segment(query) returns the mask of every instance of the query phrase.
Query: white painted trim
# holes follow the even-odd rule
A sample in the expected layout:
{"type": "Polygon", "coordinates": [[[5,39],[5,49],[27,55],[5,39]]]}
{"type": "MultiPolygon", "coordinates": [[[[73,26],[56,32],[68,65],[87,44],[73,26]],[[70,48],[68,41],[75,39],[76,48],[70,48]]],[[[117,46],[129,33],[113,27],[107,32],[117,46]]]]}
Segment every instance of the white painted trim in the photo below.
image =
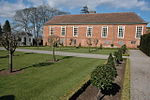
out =
{"type": "Polygon", "coordinates": [[[66,26],[61,26],[61,30],[60,35],[62,36],[66,36],[66,26]],[[62,28],[65,28],[65,35],[62,35],[62,28]]]}
{"type": "Polygon", "coordinates": [[[73,26],[72,34],[73,36],[74,37],[78,37],[78,28],[79,30],[78,26],[73,26]],[[75,36],[74,33],[74,28],[77,28],[77,35],[75,36]]]}
{"type": "Polygon", "coordinates": [[[93,33],[93,26],[87,26],[86,33],[86,37],[92,37],[93,33]],[[88,32],[88,28],[92,28],[91,32],[91,36],[87,36],[88,32]]]}
{"type": "Polygon", "coordinates": [[[117,38],[119,38],[124,39],[125,31],[125,26],[119,25],[118,28],[118,33],[117,38]],[[119,37],[119,28],[120,26],[123,27],[123,37],[119,37]]]}
{"type": "Polygon", "coordinates": [[[107,38],[108,36],[108,26],[102,26],[101,31],[101,37],[103,38],[107,38]],[[105,36],[103,36],[103,28],[107,28],[107,35],[105,36]]]}
{"type": "Polygon", "coordinates": [[[136,26],[135,39],[141,39],[139,38],[141,37],[138,38],[137,35],[137,27],[142,27],[142,30],[141,35],[143,35],[143,30],[144,26],[143,25],[140,25],[136,26]]]}

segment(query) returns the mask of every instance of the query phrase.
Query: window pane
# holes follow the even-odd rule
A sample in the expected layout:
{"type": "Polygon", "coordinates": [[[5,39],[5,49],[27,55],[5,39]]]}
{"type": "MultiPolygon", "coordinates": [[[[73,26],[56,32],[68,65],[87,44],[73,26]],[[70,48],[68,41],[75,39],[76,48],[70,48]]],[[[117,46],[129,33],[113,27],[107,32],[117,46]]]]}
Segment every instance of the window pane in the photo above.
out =
{"type": "Polygon", "coordinates": [[[92,27],[88,27],[87,30],[87,36],[92,36],[92,27]]]}
{"type": "Polygon", "coordinates": [[[136,32],[136,38],[140,38],[140,37],[142,33],[142,26],[139,26],[135,29],[137,29],[136,32]]]}
{"type": "Polygon", "coordinates": [[[78,34],[78,28],[76,27],[74,27],[73,32],[73,36],[77,36],[78,34]]]}
{"type": "Polygon", "coordinates": [[[66,33],[66,27],[62,27],[61,30],[61,34],[63,37],[66,33]]]}
{"type": "Polygon", "coordinates": [[[118,32],[118,36],[119,38],[123,38],[124,34],[124,26],[119,26],[118,29],[119,27],[118,32]]]}
{"type": "Polygon", "coordinates": [[[107,35],[108,31],[107,33],[108,27],[107,26],[103,26],[102,29],[102,37],[107,37],[107,35]]]}

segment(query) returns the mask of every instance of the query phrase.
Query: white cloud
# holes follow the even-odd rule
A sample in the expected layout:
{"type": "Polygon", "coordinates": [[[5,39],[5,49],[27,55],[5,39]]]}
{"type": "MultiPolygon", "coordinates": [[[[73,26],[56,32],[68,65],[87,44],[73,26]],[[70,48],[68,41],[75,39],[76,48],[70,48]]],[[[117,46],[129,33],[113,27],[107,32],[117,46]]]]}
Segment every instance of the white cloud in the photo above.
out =
{"type": "Polygon", "coordinates": [[[0,17],[5,17],[9,18],[13,16],[14,16],[16,10],[22,9],[26,7],[25,6],[22,1],[18,1],[17,3],[9,3],[8,1],[4,1],[4,0],[0,2],[0,10],[1,8],[0,13],[0,17]]]}
{"type": "Polygon", "coordinates": [[[47,1],[50,6],[61,8],[66,8],[71,9],[81,7],[85,5],[88,5],[90,9],[95,9],[96,7],[104,5],[109,6],[113,8],[123,8],[128,9],[137,8],[143,10],[150,10],[150,7],[148,6],[148,2],[140,0],[141,1],[137,0],[47,0],[47,1]]]}
{"type": "Polygon", "coordinates": [[[117,8],[117,9],[121,8],[128,9],[139,9],[143,11],[150,10],[149,2],[147,2],[143,0],[25,0],[30,4],[26,4],[22,1],[24,0],[17,0],[16,2],[12,3],[9,2],[4,0],[1,0],[0,3],[1,10],[0,11],[0,17],[12,17],[15,13],[16,10],[19,10],[30,6],[37,6],[43,4],[47,4],[53,7],[55,7],[61,9],[69,9],[71,12],[71,9],[80,8],[81,8],[85,5],[89,5],[88,6],[91,10],[95,10],[96,8],[97,7],[105,5],[105,6],[110,8],[111,7],[112,9],[117,8]]]}

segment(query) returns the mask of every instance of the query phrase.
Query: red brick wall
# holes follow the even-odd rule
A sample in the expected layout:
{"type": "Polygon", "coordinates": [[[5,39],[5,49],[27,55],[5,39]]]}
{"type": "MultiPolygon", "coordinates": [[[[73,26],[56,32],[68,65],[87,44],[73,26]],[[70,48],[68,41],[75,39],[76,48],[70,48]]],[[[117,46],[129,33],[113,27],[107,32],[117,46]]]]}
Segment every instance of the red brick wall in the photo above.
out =
{"type": "Polygon", "coordinates": [[[104,47],[110,47],[111,44],[114,44],[114,47],[118,47],[122,46],[118,43],[121,42],[127,45],[128,48],[137,48],[138,44],[139,46],[140,39],[136,39],[135,37],[136,31],[136,26],[143,26],[143,34],[146,34],[146,24],[136,24],[132,25],[123,25],[121,26],[125,26],[124,38],[118,38],[118,26],[120,25],[63,25],[66,26],[66,34],[65,36],[61,36],[61,26],[64,26],[62,25],[50,25],[44,26],[43,37],[43,45],[49,44],[48,43],[47,39],[48,41],[49,31],[49,26],[55,27],[54,28],[54,34],[60,36],[62,39],[63,37],[65,42],[64,45],[67,46],[71,46],[69,45],[70,41],[71,38],[75,38],[77,41],[77,46],[78,46],[80,42],[82,46],[87,46],[86,39],[87,39],[86,34],[87,30],[87,26],[92,26],[93,28],[92,34],[92,38],[95,38],[99,40],[99,42],[97,46],[100,46],[101,43],[104,47]],[[102,26],[108,26],[108,34],[107,38],[102,38],[101,35],[102,26]],[[78,26],[78,37],[73,37],[73,26],[78,26]],[[131,41],[136,41],[136,43],[135,44],[131,44],[131,41]]]}

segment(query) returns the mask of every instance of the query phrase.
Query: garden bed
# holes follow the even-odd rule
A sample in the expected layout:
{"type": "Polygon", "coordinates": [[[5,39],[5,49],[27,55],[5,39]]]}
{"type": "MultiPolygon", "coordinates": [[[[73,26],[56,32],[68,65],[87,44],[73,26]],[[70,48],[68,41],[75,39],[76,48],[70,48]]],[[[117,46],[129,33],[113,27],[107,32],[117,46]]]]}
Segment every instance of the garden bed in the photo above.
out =
{"type": "MultiPolygon", "coordinates": [[[[124,75],[126,63],[126,60],[124,60],[122,64],[120,64],[116,67],[117,69],[118,75],[115,81],[115,83],[119,86],[120,86],[120,88],[119,92],[112,96],[113,95],[109,96],[110,95],[103,96],[105,97],[101,100],[121,100],[121,96],[123,85],[124,79],[124,75]]],[[[86,91],[82,92],[76,99],[73,100],[97,100],[98,89],[90,84],[85,90],[86,91]]],[[[104,95],[100,93],[99,96],[101,97],[104,95]]],[[[114,91],[118,91],[116,90],[119,89],[119,87],[117,87],[118,88],[114,91]]]]}

